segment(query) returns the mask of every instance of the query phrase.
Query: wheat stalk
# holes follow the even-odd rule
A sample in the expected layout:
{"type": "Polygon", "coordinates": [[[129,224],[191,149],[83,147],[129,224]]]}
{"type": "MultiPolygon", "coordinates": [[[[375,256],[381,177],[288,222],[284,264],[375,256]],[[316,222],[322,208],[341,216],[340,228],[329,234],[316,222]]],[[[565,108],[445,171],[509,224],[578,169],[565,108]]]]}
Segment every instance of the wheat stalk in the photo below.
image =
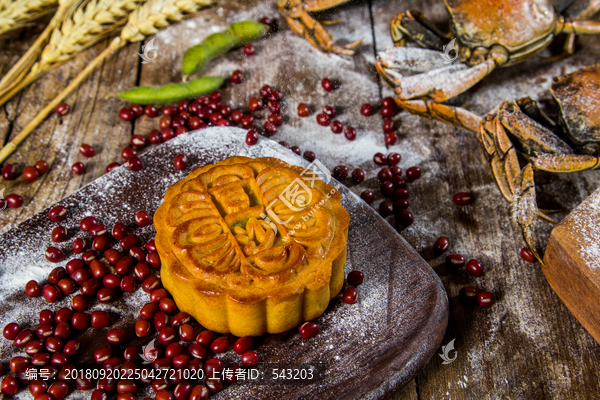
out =
{"type": "Polygon", "coordinates": [[[127,24],[122,28],[120,36],[113,39],[108,47],[99,55],[56,97],[12,140],[0,150],[0,164],[16,150],[17,146],[46,118],[50,115],[57,106],[81,84],[105,59],[130,42],[137,42],[143,40],[146,36],[151,35],[168,26],[172,23],[176,22],[206,6],[213,4],[217,0],[150,0],[138,6],[129,16],[127,24]]]}
{"type": "Polygon", "coordinates": [[[13,87],[19,83],[38,58],[41,51],[48,41],[54,29],[60,25],[64,19],[68,17],[73,11],[83,0],[59,0],[58,5],[58,9],[46,28],[27,51],[19,60],[3,77],[0,81],[0,99],[13,87]]]}
{"type": "Polygon", "coordinates": [[[64,21],[61,27],[53,32],[50,41],[42,53],[40,62],[32,67],[32,72],[47,70],[56,64],[64,62],[80,52],[88,48],[114,32],[126,23],[128,15],[140,4],[147,0],[90,0],[85,6],[78,8],[70,18],[64,21]]]}
{"type": "Polygon", "coordinates": [[[90,0],[73,11],[70,17],[63,20],[61,25],[53,31],[49,41],[42,53],[39,61],[31,67],[31,71],[20,79],[13,81],[9,88],[2,88],[0,92],[0,106],[4,104],[18,92],[36,80],[48,71],[66,61],[105,38],[113,33],[127,22],[127,16],[140,4],[147,0],[90,0]]]}
{"type": "Polygon", "coordinates": [[[48,12],[58,4],[58,0],[0,0],[0,35],[22,26],[28,22],[33,20],[48,12]]]}

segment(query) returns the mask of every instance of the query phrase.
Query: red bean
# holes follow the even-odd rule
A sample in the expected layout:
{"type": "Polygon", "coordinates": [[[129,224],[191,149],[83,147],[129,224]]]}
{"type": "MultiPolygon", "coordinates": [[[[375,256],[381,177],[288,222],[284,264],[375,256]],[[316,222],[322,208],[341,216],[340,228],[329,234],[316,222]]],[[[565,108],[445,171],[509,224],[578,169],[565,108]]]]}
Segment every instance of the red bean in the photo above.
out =
{"type": "Polygon", "coordinates": [[[158,112],[157,108],[153,105],[148,105],[144,107],[144,111],[143,109],[145,115],[150,118],[154,118],[158,116],[158,112]]]}
{"type": "Polygon", "coordinates": [[[323,78],[321,82],[321,85],[324,90],[328,92],[330,92],[334,90],[334,86],[333,82],[329,79],[327,78],[323,78]]]}
{"type": "Polygon", "coordinates": [[[349,172],[349,168],[348,167],[343,165],[340,165],[333,168],[332,175],[333,177],[338,180],[342,180],[346,178],[347,177],[349,172]]]}
{"type": "Polygon", "coordinates": [[[113,345],[120,345],[125,343],[127,339],[127,333],[125,330],[121,329],[112,329],[108,331],[107,336],[107,340],[113,345]]]}
{"type": "Polygon", "coordinates": [[[392,131],[394,128],[394,124],[392,120],[388,118],[385,118],[383,124],[383,131],[385,132],[392,131]]]}
{"type": "Polygon", "coordinates": [[[76,312],[73,316],[71,323],[71,324],[75,329],[80,330],[84,330],[88,328],[90,323],[90,320],[88,315],[82,312],[76,312]]]}
{"type": "Polygon", "coordinates": [[[343,130],[343,124],[339,121],[336,120],[332,122],[331,127],[332,132],[336,134],[340,134],[343,130]]]}
{"type": "Polygon", "coordinates": [[[65,103],[62,103],[58,105],[55,110],[58,115],[63,116],[67,115],[70,111],[70,107],[69,105],[65,103]]]}
{"type": "Polygon", "coordinates": [[[301,325],[298,329],[303,339],[309,339],[313,337],[317,334],[319,333],[319,327],[316,323],[308,321],[301,325]]]}
{"type": "Polygon", "coordinates": [[[128,108],[122,108],[119,112],[119,118],[120,118],[125,121],[131,121],[134,117],[135,115],[133,111],[128,108]]]}
{"type": "MultiPolygon", "coordinates": [[[[453,196],[453,202],[458,205],[462,206],[470,204],[472,200],[472,196],[468,193],[463,192],[459,192],[453,196]]],[[[408,175],[408,170],[407,173],[408,175]]]]}
{"type": "Polygon", "coordinates": [[[407,209],[402,209],[397,212],[398,217],[398,222],[405,227],[411,226],[414,221],[414,217],[412,213],[407,209]]]}
{"type": "Polygon", "coordinates": [[[407,179],[409,182],[417,179],[420,178],[421,174],[421,170],[420,168],[415,166],[416,167],[411,167],[407,169],[406,174],[407,179]]]}
{"type": "Polygon", "coordinates": [[[353,171],[352,176],[352,178],[355,183],[359,184],[363,182],[365,178],[365,174],[363,170],[359,168],[357,168],[353,171]]]}
{"type": "Polygon", "coordinates": [[[331,121],[329,116],[328,116],[325,114],[317,114],[316,119],[318,124],[322,126],[329,126],[331,121]]]}
{"type": "Polygon", "coordinates": [[[75,296],[74,296],[71,303],[71,307],[76,311],[80,311],[81,312],[85,310],[87,306],[87,301],[83,295],[79,294],[75,296]]]}
{"type": "Polygon", "coordinates": [[[301,117],[305,117],[309,116],[310,112],[310,110],[307,104],[303,103],[300,103],[297,108],[298,116],[301,117]]]}
{"type": "Polygon", "coordinates": [[[465,265],[465,259],[462,255],[458,254],[451,254],[446,257],[446,266],[452,268],[459,268],[465,265]]]}
{"type": "Polygon", "coordinates": [[[475,277],[480,277],[483,273],[483,269],[481,264],[478,260],[472,259],[467,262],[466,267],[467,272],[471,275],[475,277]]]}
{"type": "Polygon", "coordinates": [[[347,140],[352,141],[354,141],[356,138],[356,131],[353,127],[349,126],[347,126],[344,130],[344,134],[347,140]]]}
{"type": "Polygon", "coordinates": [[[85,171],[85,165],[81,162],[77,162],[73,164],[71,168],[72,172],[76,174],[77,175],[82,175],[85,171]]]}
{"type": "Polygon", "coordinates": [[[391,146],[395,145],[398,141],[398,139],[397,134],[393,131],[389,131],[384,134],[384,140],[386,144],[386,145],[391,146]]]}
{"type": "Polygon", "coordinates": [[[149,214],[146,211],[142,210],[137,212],[135,216],[135,220],[138,226],[143,227],[144,227],[152,223],[152,219],[149,214]]]}
{"type": "Polygon", "coordinates": [[[104,311],[94,311],[91,315],[91,326],[97,328],[102,328],[107,327],[109,326],[111,321],[110,318],[109,314],[104,311]]]}
{"type": "Polygon", "coordinates": [[[361,199],[363,199],[366,203],[371,205],[373,203],[374,199],[374,194],[372,190],[368,189],[361,193],[361,199]]]}
{"type": "Polygon", "coordinates": [[[381,153],[376,153],[373,158],[374,163],[377,165],[382,166],[387,164],[387,157],[381,153]]]}
{"type": "Polygon", "coordinates": [[[124,292],[131,293],[136,290],[136,280],[133,276],[129,275],[122,278],[120,287],[124,292]]]}
{"type": "Polygon", "coordinates": [[[349,304],[355,304],[357,300],[358,293],[357,290],[353,287],[347,287],[344,291],[342,298],[343,302],[349,304]]]}
{"type": "Polygon", "coordinates": [[[381,216],[385,218],[393,213],[393,208],[392,204],[388,201],[382,201],[380,204],[379,208],[379,212],[381,216]]]}
{"type": "Polygon", "coordinates": [[[87,144],[82,144],[79,148],[79,152],[85,157],[87,158],[92,157],[96,154],[94,148],[91,146],[87,144]]]}
{"type": "Polygon", "coordinates": [[[493,294],[489,292],[480,292],[477,296],[477,300],[480,306],[488,306],[492,304],[494,300],[493,298],[493,294]]]}
{"type": "Polygon", "coordinates": [[[142,161],[137,157],[134,156],[127,160],[127,165],[130,170],[134,171],[138,171],[142,169],[143,167],[142,161]]]}
{"type": "Polygon", "coordinates": [[[434,243],[433,248],[435,252],[440,253],[444,252],[445,251],[449,248],[449,240],[444,236],[440,236],[434,243]]]}
{"type": "Polygon", "coordinates": [[[211,346],[211,350],[215,353],[221,353],[226,351],[229,347],[229,340],[225,337],[224,336],[216,339],[212,342],[211,346]]]}
{"type": "Polygon", "coordinates": [[[247,145],[251,146],[256,144],[258,142],[259,138],[258,134],[253,130],[252,129],[248,131],[246,135],[246,141],[247,145]]]}
{"type": "Polygon", "coordinates": [[[356,287],[362,284],[364,280],[364,274],[362,271],[354,270],[348,274],[347,279],[348,284],[353,286],[356,287]]]}
{"type": "Polygon", "coordinates": [[[23,170],[22,175],[27,181],[32,182],[36,180],[39,176],[39,172],[38,171],[35,167],[31,166],[28,166],[23,170]]]}
{"type": "Polygon", "coordinates": [[[396,109],[394,105],[387,105],[389,106],[384,106],[382,107],[380,112],[382,117],[385,118],[389,118],[396,114],[396,109]]]}
{"type": "Polygon", "coordinates": [[[2,176],[4,180],[14,180],[17,176],[14,166],[11,164],[5,164],[5,165],[2,170],[2,176]]]}
{"type": "Polygon", "coordinates": [[[27,296],[31,298],[39,297],[41,295],[42,291],[42,290],[38,282],[34,280],[29,280],[31,281],[28,281],[25,287],[25,291],[27,296]]]}
{"type": "Polygon", "coordinates": [[[532,252],[527,247],[523,247],[520,252],[520,255],[522,259],[530,263],[535,263],[536,261],[536,259],[532,252]]]}
{"type": "Polygon", "coordinates": [[[138,135],[132,135],[132,136],[130,140],[130,145],[134,147],[141,148],[145,147],[147,144],[147,140],[144,136],[138,135]]]}
{"type": "Polygon", "coordinates": [[[143,107],[137,104],[133,104],[130,106],[130,110],[138,117],[142,115],[143,115],[144,111],[143,107]]]}
{"type": "Polygon", "coordinates": [[[184,170],[188,165],[188,161],[187,157],[183,154],[179,154],[175,156],[174,163],[176,169],[179,170],[184,170]]]}
{"type": "Polygon", "coordinates": [[[364,117],[371,116],[373,112],[373,109],[371,105],[367,103],[366,103],[361,106],[360,111],[361,115],[366,116],[364,117]]]}
{"type": "Polygon", "coordinates": [[[242,73],[240,70],[236,70],[232,73],[231,78],[231,82],[235,84],[240,84],[243,82],[243,78],[244,78],[242,73]]]}
{"type": "Polygon", "coordinates": [[[306,150],[303,154],[303,158],[310,162],[313,162],[316,158],[316,157],[315,153],[309,150],[306,150]]]}
{"type": "Polygon", "coordinates": [[[107,173],[111,172],[114,169],[121,165],[117,162],[114,162],[106,166],[105,171],[107,173]]]}
{"type": "Polygon", "coordinates": [[[13,322],[8,324],[4,327],[3,334],[4,337],[9,340],[15,340],[15,339],[22,330],[22,329],[19,324],[13,322]]]}
{"type": "Polygon", "coordinates": [[[246,115],[242,117],[241,122],[241,127],[245,129],[250,129],[252,126],[254,121],[254,117],[251,115],[246,115]]]}
{"type": "Polygon", "coordinates": [[[243,51],[246,56],[251,56],[255,54],[255,48],[253,44],[246,44],[248,45],[244,46],[243,51]]]}
{"type": "Polygon", "coordinates": [[[462,300],[467,301],[472,301],[476,300],[477,296],[477,293],[475,288],[471,287],[463,287],[459,292],[459,296],[462,300]]]}

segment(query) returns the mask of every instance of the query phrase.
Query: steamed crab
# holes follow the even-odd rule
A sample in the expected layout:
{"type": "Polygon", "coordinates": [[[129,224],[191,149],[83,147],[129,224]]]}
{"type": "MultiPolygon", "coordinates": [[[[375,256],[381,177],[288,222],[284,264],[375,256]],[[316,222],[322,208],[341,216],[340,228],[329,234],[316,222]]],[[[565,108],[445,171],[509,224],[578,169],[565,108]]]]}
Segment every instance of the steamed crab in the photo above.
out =
{"type": "Polygon", "coordinates": [[[534,181],[534,169],[557,173],[575,172],[600,168],[600,68],[600,63],[555,79],[550,90],[558,113],[557,123],[550,119],[541,111],[536,102],[528,98],[515,101],[506,101],[484,118],[479,127],[479,138],[485,153],[490,162],[495,179],[503,195],[512,205],[513,217],[521,227],[525,241],[536,257],[541,260],[534,246],[533,225],[537,216],[550,220],[537,208],[534,181]],[[528,158],[527,164],[521,170],[517,156],[517,149],[528,158]]]}
{"type": "Polygon", "coordinates": [[[451,17],[452,34],[459,49],[457,55],[459,63],[449,65],[452,61],[447,53],[440,53],[451,36],[441,32],[423,15],[415,11],[400,13],[394,17],[391,24],[392,38],[397,46],[403,46],[408,38],[427,49],[398,49],[380,53],[376,65],[377,71],[394,86],[398,103],[401,107],[420,114],[430,115],[436,112],[437,105],[469,89],[499,66],[508,66],[521,62],[545,49],[559,33],[573,34],[600,34],[600,22],[583,19],[600,11],[600,0],[443,0],[451,17]],[[397,70],[404,70],[418,74],[410,76],[404,76],[397,70]],[[435,57],[440,60],[433,60],[433,65],[426,65],[435,57]]]}

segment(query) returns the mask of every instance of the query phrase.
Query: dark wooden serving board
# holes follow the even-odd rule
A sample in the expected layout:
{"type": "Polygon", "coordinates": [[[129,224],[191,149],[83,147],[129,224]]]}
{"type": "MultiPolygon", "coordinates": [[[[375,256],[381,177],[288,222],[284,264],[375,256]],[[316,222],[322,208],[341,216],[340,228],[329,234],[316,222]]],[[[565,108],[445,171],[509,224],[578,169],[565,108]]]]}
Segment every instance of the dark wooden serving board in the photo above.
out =
{"type": "MultiPolygon", "coordinates": [[[[365,283],[358,288],[359,300],[355,305],[344,304],[338,295],[317,321],[322,331],[311,340],[303,340],[295,329],[279,335],[265,336],[256,340],[260,363],[295,365],[308,363],[319,366],[320,378],[316,383],[292,385],[262,385],[242,384],[228,386],[213,398],[236,399],[262,398],[267,399],[301,398],[338,399],[348,398],[375,399],[388,397],[415,376],[435,353],[443,338],[448,318],[448,299],[442,283],[430,267],[389,224],[342,184],[332,180],[332,184],[342,193],[342,204],[351,215],[348,243],[348,256],[345,273],[357,268],[365,273],[365,283]]],[[[58,203],[69,208],[69,217],[60,223],[68,228],[70,239],[58,246],[66,252],[66,261],[74,257],[68,250],[73,238],[82,234],[77,227],[83,215],[94,215],[110,229],[118,220],[125,222],[145,242],[154,236],[154,227],[135,228],[134,214],[143,208],[152,214],[159,205],[168,186],[185,176],[195,167],[235,155],[277,157],[296,165],[309,165],[306,161],[271,140],[261,139],[257,146],[249,147],[244,143],[245,131],[237,128],[211,128],[177,137],[142,156],[143,171],[131,172],[123,166],[96,180],[58,203]],[[174,156],[180,153],[187,154],[191,164],[186,171],[177,171],[173,165],[174,156]]],[[[50,232],[57,225],[48,219],[46,209],[0,237],[0,320],[3,325],[10,321],[19,321],[23,327],[36,327],[38,312],[46,307],[55,310],[70,304],[71,296],[49,306],[42,298],[30,299],[23,294],[25,283],[32,278],[43,281],[50,270],[58,265],[45,261],[44,250],[51,245],[50,232]]],[[[82,351],[78,362],[91,360],[94,349],[107,345],[105,333],[109,328],[120,327],[128,330],[131,340],[141,346],[150,342],[155,335],[143,339],[135,338],[133,326],[142,305],[148,301],[148,295],[139,289],[107,305],[93,303],[87,312],[104,308],[112,315],[113,325],[106,329],[89,330],[81,337],[82,351]]],[[[20,353],[9,341],[1,339],[0,353],[3,362],[20,353]]],[[[227,364],[240,363],[239,356],[231,350],[219,356],[227,364]]],[[[74,392],[72,398],[88,397],[90,393],[74,392]]],[[[29,394],[22,390],[18,396],[27,398],[29,394]]]]}

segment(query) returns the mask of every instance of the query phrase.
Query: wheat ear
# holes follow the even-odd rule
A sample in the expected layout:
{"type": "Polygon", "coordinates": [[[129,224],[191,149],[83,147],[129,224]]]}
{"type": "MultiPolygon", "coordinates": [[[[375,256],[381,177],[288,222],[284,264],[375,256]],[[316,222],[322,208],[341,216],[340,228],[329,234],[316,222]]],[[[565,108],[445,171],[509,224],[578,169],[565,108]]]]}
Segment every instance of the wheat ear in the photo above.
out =
{"type": "Polygon", "coordinates": [[[90,0],[76,9],[59,27],[53,31],[49,41],[41,54],[39,62],[32,66],[30,72],[26,75],[22,74],[20,79],[16,81],[8,88],[0,91],[0,106],[6,103],[10,98],[44,74],[115,32],[127,22],[127,16],[139,5],[147,0],[90,0]]]}
{"type": "Polygon", "coordinates": [[[13,87],[21,81],[38,58],[43,48],[49,40],[52,33],[62,22],[66,18],[70,15],[73,11],[83,0],[60,0],[58,9],[48,25],[28,50],[8,72],[4,75],[0,81],[0,99],[13,87]]]}
{"type": "Polygon", "coordinates": [[[2,0],[0,3],[0,35],[1,35],[11,30],[16,29],[50,11],[52,8],[57,6],[58,2],[57,0],[2,0]]]}
{"type": "Polygon", "coordinates": [[[69,95],[108,57],[128,43],[141,41],[147,36],[153,34],[175,22],[179,21],[186,16],[214,3],[216,0],[150,0],[135,9],[129,16],[127,24],[123,28],[119,37],[114,38],[106,49],[99,55],[49,104],[12,140],[0,150],[0,163],[6,160],[35,128],[48,117],[59,104],[69,95]]]}

